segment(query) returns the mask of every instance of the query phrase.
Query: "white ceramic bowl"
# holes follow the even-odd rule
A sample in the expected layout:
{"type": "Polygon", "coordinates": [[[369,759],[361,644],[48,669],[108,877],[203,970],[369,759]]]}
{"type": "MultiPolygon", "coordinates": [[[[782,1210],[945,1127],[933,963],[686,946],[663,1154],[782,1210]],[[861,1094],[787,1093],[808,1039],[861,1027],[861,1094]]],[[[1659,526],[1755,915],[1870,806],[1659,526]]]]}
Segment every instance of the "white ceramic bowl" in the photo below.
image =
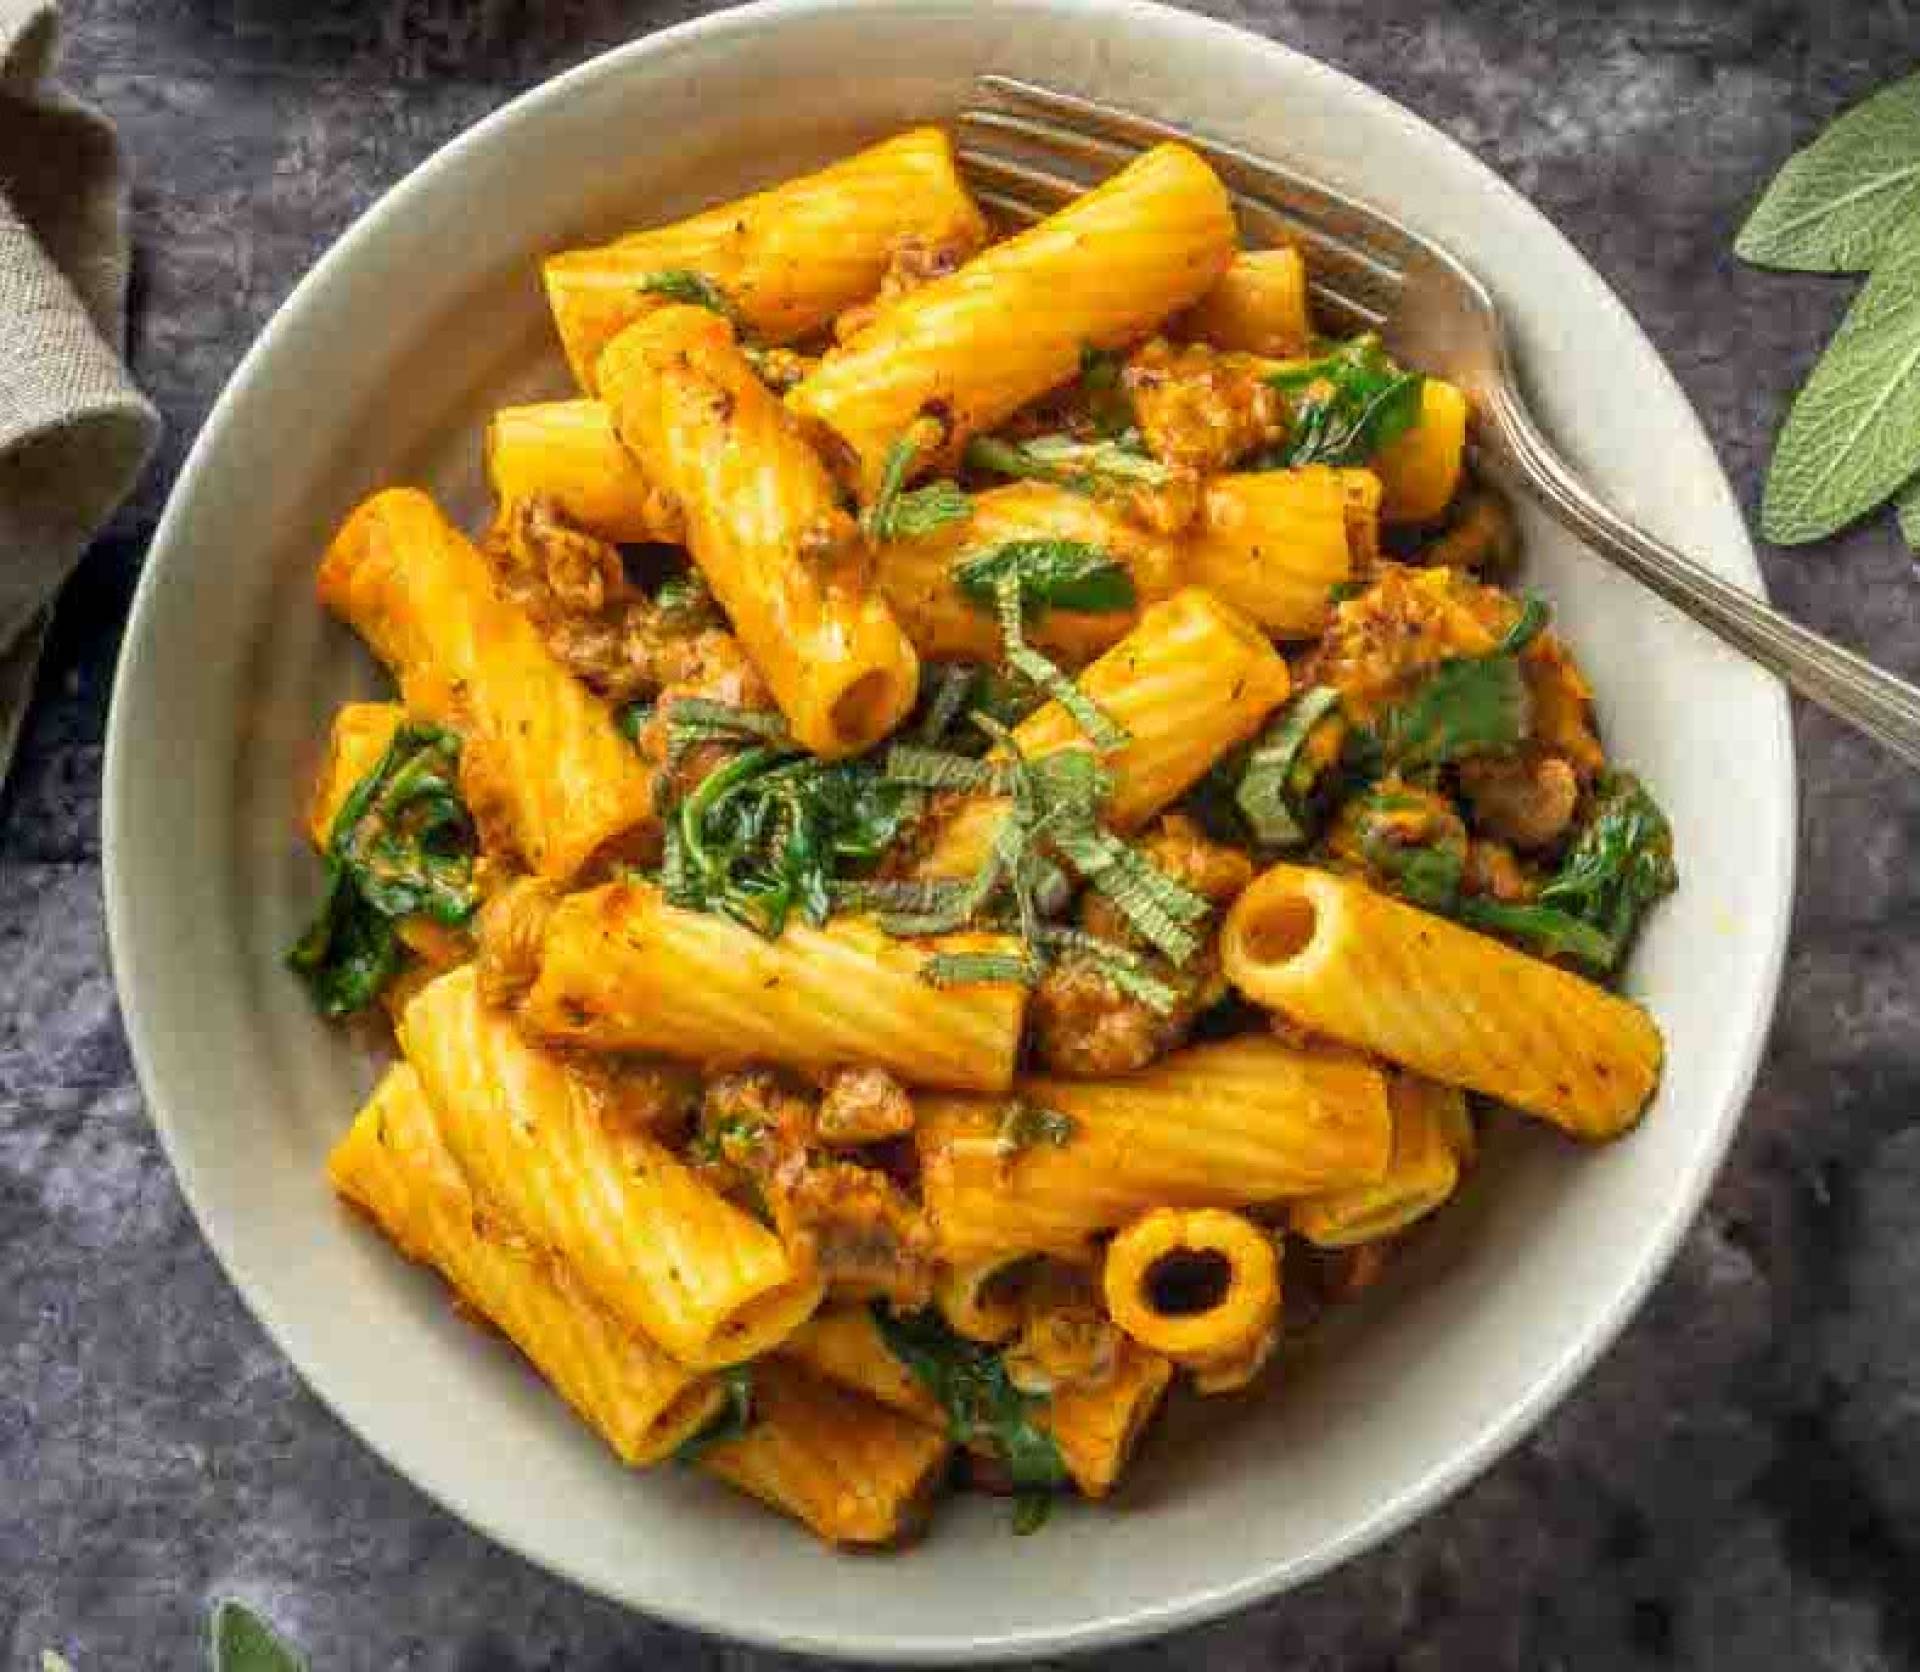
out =
{"type": "Polygon", "coordinates": [[[515,101],[435,156],[376,205],[304,280],[250,353],[201,434],[162,523],[134,610],[114,699],[107,768],[106,858],[112,946],[128,1028],[152,1112],[204,1231],[248,1301],[318,1394],[397,1468],[490,1536],[595,1590],[668,1620],[783,1647],[879,1659],[999,1658],[1111,1643],[1203,1619],[1289,1587],[1366,1547],[1463,1484],[1530,1428],[1618,1332],[1688,1226],[1734,1130],[1770,1017],[1790,906],[1793,775],[1784,701],[1774,685],[1542,527],[1530,527],[1532,569],[1590,666],[1613,749],[1646,774],[1671,810],[1686,880],[1641,946],[1632,979],[1669,1038],[1667,1081],[1642,1130],[1618,1146],[1583,1154],[1543,1132],[1510,1130],[1425,1261],[1261,1399],[1220,1403],[1153,1445],[1118,1503],[1065,1513],[1037,1540],[1010,1538],[1002,1504],[950,1504],[926,1544],[899,1558],[848,1559],[694,1475],[627,1473],[516,1361],[454,1316],[435,1281],[398,1260],[328,1198],[321,1163],[374,1074],[355,1047],[317,1022],[280,962],[317,889],[293,816],[333,705],[381,686],[369,659],[314,604],[312,568],[330,526],[376,483],[420,480],[476,518],[480,420],[499,401],[564,388],[533,265],[538,253],[795,172],[900,125],[953,111],[983,69],[1023,74],[1190,123],[1273,154],[1400,214],[1465,257],[1499,295],[1543,416],[1605,491],[1652,527],[1749,588],[1759,579],[1736,506],[1691,410],[1653,350],[1599,278],[1534,210],[1464,151],[1382,96],[1289,50],[1206,20],[1130,0],[772,0],[639,40],[515,101]]]}

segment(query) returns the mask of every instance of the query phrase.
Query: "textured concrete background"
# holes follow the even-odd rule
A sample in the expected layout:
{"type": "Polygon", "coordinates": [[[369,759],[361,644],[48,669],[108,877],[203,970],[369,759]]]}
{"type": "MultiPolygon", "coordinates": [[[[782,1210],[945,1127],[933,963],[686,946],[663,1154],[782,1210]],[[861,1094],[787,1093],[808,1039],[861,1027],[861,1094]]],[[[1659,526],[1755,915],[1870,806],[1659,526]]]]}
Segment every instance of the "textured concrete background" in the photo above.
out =
{"type": "MultiPolygon", "coordinates": [[[[115,1011],[101,921],[97,787],[109,676],[131,587],[164,492],[210,402],[247,344],[308,264],[384,186],[509,95],[608,46],[703,8],[585,0],[74,0],[69,77],[120,120],[136,171],[134,361],[171,425],[159,465],[69,589],[23,758],[0,806],[0,1664],[31,1669],[54,1646],[79,1670],[194,1667],[208,1599],[235,1592],[266,1606],[324,1669],[763,1668],[777,1661],[653,1627],[580,1595],[478,1540],[379,1464],[297,1385],[203,1248],[145,1121],[115,1011]]],[[[1109,1658],[1124,1668],[1727,1668],[1763,1672],[1920,1666],[1920,817],[1920,782],[1819,719],[1801,715],[1802,881],[1785,1002],[1748,1124],[1708,1212],[1650,1306],[1594,1376],[1528,1446],[1419,1528],[1303,1593],[1222,1625],[1109,1658]]],[[[1529,192],[1613,282],[1679,372],[1749,507],[1779,411],[1845,302],[1846,285],[1744,272],[1727,253],[1742,212],[1774,167],[1836,110],[1920,57],[1920,12],[1856,0],[1250,0],[1207,7],[1315,54],[1400,97],[1529,192]]],[[[1878,521],[1825,551],[1765,555],[1776,597],[1796,615],[1919,675],[1920,588],[1890,526],[1878,521]]]]}

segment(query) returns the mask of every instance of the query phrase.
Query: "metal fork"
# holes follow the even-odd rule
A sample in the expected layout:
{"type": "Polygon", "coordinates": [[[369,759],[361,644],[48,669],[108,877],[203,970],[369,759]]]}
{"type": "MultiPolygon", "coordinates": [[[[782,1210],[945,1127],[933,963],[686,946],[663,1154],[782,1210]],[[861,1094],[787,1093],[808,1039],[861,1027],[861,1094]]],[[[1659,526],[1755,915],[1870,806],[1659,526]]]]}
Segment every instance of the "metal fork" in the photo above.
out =
{"type": "Polygon", "coordinates": [[[1087,98],[1004,76],[986,74],[976,82],[985,102],[961,113],[961,158],[981,202],[1020,223],[1036,220],[1145,147],[1174,139],[1204,155],[1220,175],[1251,235],[1284,235],[1302,248],[1317,316],[1342,331],[1377,330],[1396,358],[1460,385],[1472,404],[1474,464],[1501,486],[1524,493],[1591,548],[1829,713],[1878,740],[1910,765],[1920,766],[1920,689],[1783,616],[1610,509],[1566,464],[1524,405],[1493,300],[1475,277],[1446,251],[1387,215],[1241,148],[1087,98]]]}

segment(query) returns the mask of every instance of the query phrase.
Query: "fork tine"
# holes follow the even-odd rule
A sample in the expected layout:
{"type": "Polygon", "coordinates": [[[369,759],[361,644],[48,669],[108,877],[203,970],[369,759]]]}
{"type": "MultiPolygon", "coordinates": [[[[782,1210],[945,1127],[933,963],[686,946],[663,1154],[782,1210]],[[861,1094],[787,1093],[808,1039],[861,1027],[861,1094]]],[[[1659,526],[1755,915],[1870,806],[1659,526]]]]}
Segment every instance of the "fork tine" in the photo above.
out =
{"type": "Polygon", "coordinates": [[[1013,159],[963,146],[957,152],[964,171],[972,178],[985,182],[989,187],[1012,193],[1027,203],[1039,206],[1043,213],[1069,201],[1088,189],[1083,183],[1013,159]]]}
{"type": "MultiPolygon", "coordinates": [[[[1015,223],[1030,226],[1085,189],[1083,183],[993,154],[963,146],[958,154],[977,200],[1015,223]]],[[[1309,277],[1308,290],[1320,319],[1349,332],[1380,329],[1385,323],[1389,313],[1324,276],[1309,277]]]]}
{"type": "MultiPolygon", "coordinates": [[[[1228,195],[1243,219],[1269,239],[1276,228],[1284,239],[1302,245],[1312,267],[1337,279],[1347,292],[1363,295],[1382,311],[1389,311],[1397,296],[1402,276],[1399,269],[1325,230],[1315,222],[1265,198],[1228,185],[1228,195]]],[[[1007,137],[1025,147],[1051,155],[1063,154],[1106,171],[1137,156],[1137,144],[1088,134],[1050,122],[976,107],[961,112],[960,126],[1007,137]]],[[[997,155],[975,148],[972,155],[997,155]]]]}
{"type": "Polygon", "coordinates": [[[996,212],[1005,220],[1022,225],[1031,225],[1044,218],[1046,211],[1031,203],[996,191],[975,186],[972,193],[976,201],[985,207],[996,212]]]}
{"type": "Polygon", "coordinates": [[[1275,196],[1293,213],[1376,261],[1406,268],[1431,254],[1425,242],[1367,206],[1229,142],[1214,140],[1180,127],[1050,87],[998,74],[983,74],[976,84],[1008,100],[1043,112],[1075,127],[1141,145],[1176,140],[1204,154],[1224,176],[1275,196]]]}

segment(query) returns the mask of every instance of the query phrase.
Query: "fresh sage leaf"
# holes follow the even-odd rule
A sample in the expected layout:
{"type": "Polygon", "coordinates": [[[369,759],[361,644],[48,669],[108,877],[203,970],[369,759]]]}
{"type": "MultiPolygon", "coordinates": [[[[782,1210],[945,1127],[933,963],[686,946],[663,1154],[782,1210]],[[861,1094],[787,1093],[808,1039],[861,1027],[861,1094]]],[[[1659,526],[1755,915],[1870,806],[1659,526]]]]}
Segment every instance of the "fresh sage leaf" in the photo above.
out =
{"type": "Polygon", "coordinates": [[[1920,555],[1920,476],[1916,476],[1896,495],[1896,509],[1901,535],[1910,549],[1920,555]]]}
{"type": "Polygon", "coordinates": [[[1781,269],[1821,272],[1853,272],[1871,268],[1892,250],[1920,217],[1920,74],[1889,85],[1846,112],[1782,167],[1742,228],[1735,244],[1735,253],[1748,262],[1781,269]]]}
{"type": "Polygon", "coordinates": [[[218,1603],[211,1621],[211,1652],[213,1672],[307,1672],[306,1661],[256,1614],[237,1600],[227,1599],[218,1603]]]}
{"type": "Polygon", "coordinates": [[[737,309],[724,290],[704,274],[689,269],[662,269],[644,275],[638,282],[638,288],[642,293],[658,295],[673,301],[705,308],[731,321],[737,321],[737,309]]]}
{"type": "Polygon", "coordinates": [[[1765,538],[1780,544],[1801,544],[1825,537],[1879,505],[1913,477],[1920,455],[1920,221],[1916,221],[1877,265],[1790,410],[1776,446],[1765,489],[1760,526],[1765,538]]]}
{"type": "Polygon", "coordinates": [[[1011,575],[1017,583],[1024,609],[1033,616],[1048,608],[1089,613],[1109,613],[1129,610],[1137,604],[1137,592],[1130,571],[1102,548],[1077,540],[1058,538],[1012,540],[962,558],[953,568],[954,583],[975,604],[994,609],[1001,577],[1011,575]]]}

